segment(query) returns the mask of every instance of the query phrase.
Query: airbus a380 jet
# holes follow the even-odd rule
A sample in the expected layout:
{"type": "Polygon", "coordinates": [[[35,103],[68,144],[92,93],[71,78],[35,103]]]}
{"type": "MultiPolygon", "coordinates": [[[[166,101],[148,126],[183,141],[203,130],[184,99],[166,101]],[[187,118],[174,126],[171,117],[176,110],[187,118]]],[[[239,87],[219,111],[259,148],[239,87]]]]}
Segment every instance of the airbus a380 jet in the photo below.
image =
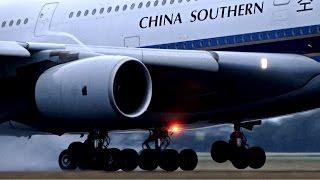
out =
{"type": "Polygon", "coordinates": [[[20,136],[46,133],[60,135],[74,133],[89,134],[85,142],[74,142],[60,154],[59,164],[62,169],[103,169],[109,171],[123,170],[131,171],[139,167],[144,170],[152,171],[158,167],[167,171],[195,169],[198,161],[197,154],[191,148],[179,151],[168,148],[171,134],[180,126],[187,129],[225,124],[234,124],[234,130],[228,142],[222,141],[213,142],[211,152],[212,160],[221,163],[230,160],[235,167],[241,169],[249,167],[256,169],[261,168],[265,164],[266,156],[262,148],[249,146],[241,130],[245,128],[251,130],[264,119],[312,109],[320,107],[320,47],[320,2],[309,0],[101,0],[41,0],[7,1],[2,0],[0,4],[1,122],[15,130],[0,134],[20,136]],[[134,130],[149,130],[150,134],[143,144],[143,149],[139,154],[133,149],[120,150],[108,147],[110,140],[107,132],[117,130],[123,131],[134,130]]]}

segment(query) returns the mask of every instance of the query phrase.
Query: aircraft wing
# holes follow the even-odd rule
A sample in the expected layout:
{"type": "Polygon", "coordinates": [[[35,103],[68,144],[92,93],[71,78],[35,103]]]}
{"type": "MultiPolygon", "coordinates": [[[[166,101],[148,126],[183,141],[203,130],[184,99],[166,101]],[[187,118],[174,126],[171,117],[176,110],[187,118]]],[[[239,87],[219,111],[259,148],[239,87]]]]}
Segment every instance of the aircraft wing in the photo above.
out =
{"type": "Polygon", "coordinates": [[[30,57],[31,55],[29,51],[24,47],[19,44],[18,42],[6,41],[0,41],[0,56],[8,56],[25,57],[30,57]]]}
{"type": "MultiPolygon", "coordinates": [[[[59,58],[70,58],[70,56],[74,56],[70,59],[81,59],[94,56],[105,55],[126,56],[135,58],[141,61],[147,65],[161,66],[181,68],[187,69],[191,69],[204,71],[217,72],[219,68],[217,60],[217,54],[212,52],[204,51],[194,51],[190,50],[186,51],[180,50],[165,50],[155,49],[133,48],[114,47],[96,46],[72,45],[57,44],[39,43],[32,43],[19,43],[22,47],[31,52],[36,52],[41,55],[49,58],[53,56],[59,56],[59,58]]],[[[61,60],[65,62],[69,60],[61,60]]]]}

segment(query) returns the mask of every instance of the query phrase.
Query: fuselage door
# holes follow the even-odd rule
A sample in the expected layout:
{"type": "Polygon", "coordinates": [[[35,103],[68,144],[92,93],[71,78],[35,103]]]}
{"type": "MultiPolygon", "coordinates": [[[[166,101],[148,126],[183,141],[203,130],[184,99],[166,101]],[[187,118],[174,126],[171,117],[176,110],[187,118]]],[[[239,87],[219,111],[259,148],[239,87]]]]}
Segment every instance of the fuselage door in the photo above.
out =
{"type": "Polygon", "coordinates": [[[39,15],[35,29],[35,36],[42,36],[47,34],[50,29],[51,21],[53,17],[55,11],[59,3],[58,2],[54,2],[52,3],[48,3],[43,6],[41,11],[39,14],[39,15]]]}
{"type": "Polygon", "coordinates": [[[140,36],[132,36],[130,37],[125,37],[124,40],[124,47],[139,47],[140,45],[140,36]]]}
{"type": "Polygon", "coordinates": [[[283,26],[288,19],[289,15],[289,11],[288,11],[290,7],[289,8],[290,0],[274,0],[273,2],[274,8],[272,22],[273,25],[278,25],[283,26]]]}
{"type": "Polygon", "coordinates": [[[290,2],[290,0],[274,0],[274,6],[288,5],[290,2]]]}

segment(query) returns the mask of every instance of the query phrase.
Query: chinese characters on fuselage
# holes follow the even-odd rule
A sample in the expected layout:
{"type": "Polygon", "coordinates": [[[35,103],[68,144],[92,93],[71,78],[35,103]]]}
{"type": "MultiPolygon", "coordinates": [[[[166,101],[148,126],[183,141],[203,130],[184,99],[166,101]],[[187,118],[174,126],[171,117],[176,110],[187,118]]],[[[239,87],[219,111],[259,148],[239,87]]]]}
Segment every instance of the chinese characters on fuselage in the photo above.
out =
{"type": "Polygon", "coordinates": [[[314,9],[312,8],[311,5],[313,1],[314,0],[299,0],[298,3],[301,7],[301,9],[298,9],[297,12],[310,11],[314,9]]]}

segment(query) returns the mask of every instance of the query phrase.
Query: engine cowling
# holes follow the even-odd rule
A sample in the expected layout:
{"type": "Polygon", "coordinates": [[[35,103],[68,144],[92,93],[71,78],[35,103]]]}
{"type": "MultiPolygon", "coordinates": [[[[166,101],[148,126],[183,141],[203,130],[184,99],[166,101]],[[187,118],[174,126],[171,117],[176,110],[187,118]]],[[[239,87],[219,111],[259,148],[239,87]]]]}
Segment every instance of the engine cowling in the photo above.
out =
{"type": "Polygon", "coordinates": [[[134,118],[143,114],[147,109],[150,103],[152,94],[152,83],[150,73],[144,64],[138,60],[133,58],[122,56],[99,56],[76,61],[56,66],[44,72],[37,81],[35,91],[35,98],[37,107],[41,114],[47,117],[54,118],[73,119],[77,120],[86,119],[92,120],[97,119],[134,118]]]}

